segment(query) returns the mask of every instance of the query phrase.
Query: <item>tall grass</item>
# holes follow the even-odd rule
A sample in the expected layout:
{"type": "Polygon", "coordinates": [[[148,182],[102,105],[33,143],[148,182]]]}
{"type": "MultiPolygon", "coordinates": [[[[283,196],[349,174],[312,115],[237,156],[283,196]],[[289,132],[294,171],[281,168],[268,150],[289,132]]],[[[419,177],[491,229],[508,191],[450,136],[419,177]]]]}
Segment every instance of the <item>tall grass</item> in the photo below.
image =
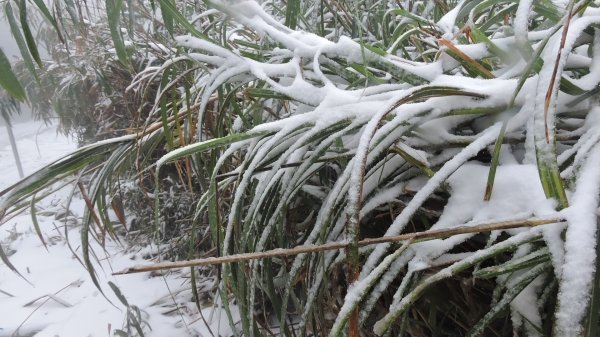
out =
{"type": "MultiPolygon", "coordinates": [[[[88,145],[0,193],[0,212],[5,218],[27,207],[31,198],[47,195],[47,186],[69,175],[84,172],[91,201],[83,225],[84,243],[95,221],[101,231],[113,232],[108,210],[121,200],[120,185],[134,181],[154,208],[154,219],[141,224],[155,241],[173,241],[178,259],[190,259],[212,250],[219,256],[251,253],[263,259],[231,259],[216,271],[219,284],[212,301],[226,310],[236,335],[352,335],[462,336],[467,335],[594,336],[598,328],[598,304],[595,248],[598,199],[598,101],[599,9],[593,1],[571,1],[563,7],[551,1],[461,1],[425,2],[345,1],[187,2],[160,0],[149,4],[117,1],[107,2],[105,10],[82,19],[83,10],[67,10],[69,17],[46,17],[65,41],[76,36],[87,39],[81,54],[65,57],[70,63],[54,76],[63,77],[55,94],[78,83],[70,72],[78,61],[86,67],[85,83],[104,86],[89,111],[102,111],[102,122],[121,114],[136,116],[120,137],[88,145]],[[426,242],[407,240],[361,247],[360,241],[368,238],[509,221],[535,221],[543,215],[557,220],[544,227],[460,233],[426,242]],[[194,215],[168,216],[165,204],[188,192],[194,202],[194,215]],[[88,21],[109,18],[93,38],[86,34],[88,21]],[[113,47],[102,50],[100,61],[91,61],[99,35],[113,47]],[[341,243],[344,249],[309,251],[299,248],[341,243]],[[240,312],[241,326],[231,318],[234,304],[240,312]],[[102,110],[104,99],[110,99],[112,110],[102,110]],[[280,249],[292,254],[260,254],[280,249]],[[210,232],[210,245],[200,237],[210,232]]],[[[41,80],[57,67],[34,69],[41,80]]],[[[84,258],[93,278],[93,268],[84,245],[84,258]]],[[[40,89],[32,79],[30,95],[40,89]]],[[[17,85],[11,93],[20,98],[17,85]]],[[[73,45],[61,47],[73,53],[73,45]]]]}

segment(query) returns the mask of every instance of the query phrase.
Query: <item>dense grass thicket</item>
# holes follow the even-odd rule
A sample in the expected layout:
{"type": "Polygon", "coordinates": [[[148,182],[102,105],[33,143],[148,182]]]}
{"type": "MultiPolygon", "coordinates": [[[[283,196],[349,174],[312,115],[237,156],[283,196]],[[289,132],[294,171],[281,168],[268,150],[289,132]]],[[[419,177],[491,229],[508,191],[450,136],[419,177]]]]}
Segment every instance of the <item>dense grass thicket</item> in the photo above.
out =
{"type": "MultiPolygon", "coordinates": [[[[24,59],[11,67],[0,52],[1,85],[13,99],[27,101],[41,116],[56,113],[64,131],[78,135],[82,148],[0,193],[0,221],[5,221],[68,183],[89,202],[82,221],[82,258],[95,281],[93,257],[86,242],[124,234],[135,244],[163,244],[162,259],[189,263],[164,263],[151,269],[186,268],[197,306],[213,304],[225,309],[236,336],[339,336],[600,336],[600,275],[596,274],[600,181],[600,9],[597,1],[505,0],[469,1],[353,1],[349,0],[225,1],[136,0],[78,1],[5,0],[2,5],[24,59]],[[197,284],[211,279],[213,286],[199,295],[197,284]],[[49,58],[39,57],[44,42],[49,58]]],[[[3,253],[4,262],[18,272],[3,253]]]]}

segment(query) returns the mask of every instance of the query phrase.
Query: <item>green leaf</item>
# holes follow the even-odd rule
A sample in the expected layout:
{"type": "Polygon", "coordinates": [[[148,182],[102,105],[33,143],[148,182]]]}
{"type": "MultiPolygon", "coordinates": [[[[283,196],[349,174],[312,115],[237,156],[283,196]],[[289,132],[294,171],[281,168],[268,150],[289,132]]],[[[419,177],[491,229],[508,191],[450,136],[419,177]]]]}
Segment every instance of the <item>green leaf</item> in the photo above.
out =
{"type": "Polygon", "coordinates": [[[104,159],[110,153],[119,145],[125,143],[131,142],[136,138],[133,136],[127,136],[105,141],[105,142],[93,144],[83,147],[44,167],[13,185],[0,192],[0,197],[5,197],[0,200],[0,218],[5,211],[10,207],[14,207],[22,200],[29,197],[34,193],[67,176],[79,171],[95,161],[104,159]]]}
{"type": "Polygon", "coordinates": [[[409,163],[417,168],[423,172],[428,177],[432,177],[435,173],[427,164],[412,156],[408,153],[400,148],[400,147],[395,146],[391,148],[391,150],[399,155],[408,163],[409,163]]]}
{"type": "Polygon", "coordinates": [[[477,278],[493,278],[503,274],[511,273],[520,270],[530,268],[545,262],[550,261],[550,254],[548,248],[544,247],[522,257],[517,259],[511,260],[505,263],[480,269],[473,272],[473,276],[477,278]]]}
{"type": "Polygon", "coordinates": [[[43,237],[43,235],[41,231],[37,217],[35,205],[36,200],[35,195],[34,193],[31,200],[30,209],[30,210],[32,222],[34,226],[35,231],[38,236],[38,237],[43,244],[46,249],[47,251],[48,249],[47,245],[43,237]]]}
{"type": "Polygon", "coordinates": [[[171,15],[171,11],[166,7],[167,3],[171,4],[171,0],[166,0],[162,1],[159,1],[159,5],[161,9],[162,16],[165,27],[171,36],[172,34],[173,36],[173,16],[171,15]]]}
{"type": "Polygon", "coordinates": [[[106,8],[108,19],[109,27],[117,56],[120,62],[124,65],[129,65],[128,59],[121,31],[120,22],[121,11],[123,3],[123,0],[106,0],[106,8]]]}
{"type": "Polygon", "coordinates": [[[420,24],[421,25],[433,26],[435,24],[434,23],[418,15],[412,13],[402,8],[396,8],[394,9],[389,11],[388,14],[398,15],[403,17],[408,18],[420,24]]]}
{"type": "Polygon", "coordinates": [[[129,318],[136,331],[138,336],[141,337],[145,337],[140,322],[142,318],[140,309],[136,306],[132,306],[130,309],[129,318]],[[131,314],[132,309],[136,314],[136,315],[131,314]]]}
{"type": "Polygon", "coordinates": [[[484,43],[490,52],[504,61],[509,62],[510,56],[495,44],[479,29],[475,27],[471,27],[471,35],[474,41],[478,43],[484,43]]]}
{"type": "Polygon", "coordinates": [[[113,331],[114,334],[120,337],[129,337],[129,334],[126,332],[122,330],[118,329],[117,329],[113,331]]]}
{"type": "Polygon", "coordinates": [[[6,90],[11,96],[20,101],[24,101],[26,99],[26,95],[24,90],[18,80],[13,71],[9,61],[1,48],[0,49],[0,74],[2,74],[0,77],[0,86],[6,90]]]}
{"type": "Polygon", "coordinates": [[[503,21],[506,17],[511,15],[515,12],[519,5],[515,3],[505,7],[497,12],[493,16],[488,18],[478,27],[481,31],[485,32],[493,26],[503,21]]]}
{"type": "Polygon", "coordinates": [[[503,124],[498,137],[496,141],[493,154],[487,181],[486,188],[484,196],[484,201],[489,201],[491,197],[492,192],[496,173],[497,167],[499,163],[499,159],[501,148],[502,143],[504,138],[507,122],[506,124],[506,120],[503,124]]]}
{"type": "Polygon", "coordinates": [[[301,0],[288,0],[287,3],[286,11],[285,24],[287,26],[291,29],[296,29],[297,24],[298,20],[298,16],[300,15],[300,4],[301,0]]]}
{"type": "Polygon", "coordinates": [[[21,277],[24,278],[22,275],[10,261],[4,251],[1,244],[0,245],[0,258],[8,268],[17,274],[21,277]]]}
{"type": "Polygon", "coordinates": [[[79,22],[79,18],[77,13],[77,9],[75,4],[73,0],[63,0],[66,6],[66,10],[68,13],[71,19],[74,24],[78,24],[79,22]]]}
{"type": "Polygon", "coordinates": [[[514,299],[534,280],[543,273],[552,269],[552,265],[550,261],[538,264],[521,275],[515,278],[510,287],[508,287],[501,300],[489,310],[486,314],[469,332],[467,336],[470,337],[481,336],[486,326],[488,326],[503,310],[507,308],[514,299]]]}
{"type": "Polygon", "coordinates": [[[548,19],[553,23],[556,23],[561,20],[562,16],[558,8],[552,1],[548,0],[538,0],[533,2],[533,10],[537,13],[548,19]]]}
{"type": "Polygon", "coordinates": [[[284,100],[290,100],[291,98],[286,95],[277,92],[269,89],[263,88],[249,88],[244,91],[246,95],[257,98],[277,99],[284,100]]]}
{"type": "Polygon", "coordinates": [[[224,146],[237,142],[269,134],[269,132],[250,132],[244,133],[234,134],[220,138],[208,140],[206,141],[189,145],[170,152],[160,158],[157,162],[157,167],[159,168],[164,164],[181,158],[217,147],[224,146]]]}
{"type": "Polygon", "coordinates": [[[35,78],[39,83],[39,79],[37,75],[36,69],[28,49],[25,41],[17,24],[11,4],[7,1],[5,8],[5,14],[11,30],[11,32],[18,47],[22,57],[24,63],[29,71],[35,78]]]}
{"type": "Polygon", "coordinates": [[[55,31],[60,39],[64,44],[64,40],[62,36],[61,29],[59,29],[58,25],[55,19],[51,14],[44,2],[43,0],[33,0],[33,1],[37,6],[43,15],[52,25],[55,29],[55,31]]]}
{"type": "Polygon", "coordinates": [[[111,281],[107,282],[121,303],[126,306],[129,306],[129,304],[127,300],[118,287],[111,281]]]}
{"type": "Polygon", "coordinates": [[[550,38],[560,27],[555,27],[549,35],[543,40],[539,43],[538,47],[535,51],[531,56],[523,72],[520,77],[513,95],[510,106],[513,106],[516,98],[530,74],[535,71],[539,71],[543,65],[543,61],[542,61],[540,56],[550,38]]]}
{"type": "MultiPolygon", "coordinates": [[[[158,0],[160,5],[161,11],[163,16],[163,20],[173,20],[181,25],[193,36],[204,39],[211,42],[216,43],[205,34],[198,31],[177,9],[174,3],[170,0],[158,0]]],[[[164,25],[167,25],[166,21],[164,25]]]]}
{"type": "Polygon", "coordinates": [[[23,31],[25,37],[26,43],[33,58],[40,67],[43,66],[37,47],[35,40],[28,24],[27,15],[26,0],[20,0],[19,5],[19,11],[20,15],[21,27],[23,31]]]}

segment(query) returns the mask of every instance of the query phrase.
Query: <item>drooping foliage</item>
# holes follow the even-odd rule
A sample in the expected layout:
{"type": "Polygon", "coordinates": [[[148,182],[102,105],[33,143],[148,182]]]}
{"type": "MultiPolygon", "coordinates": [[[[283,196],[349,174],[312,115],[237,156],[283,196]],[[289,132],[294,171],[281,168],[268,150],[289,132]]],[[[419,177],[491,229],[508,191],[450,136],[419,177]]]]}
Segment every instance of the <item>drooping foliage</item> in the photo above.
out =
{"type": "MultiPolygon", "coordinates": [[[[225,264],[212,272],[219,283],[211,299],[226,310],[236,334],[250,336],[271,334],[349,336],[360,334],[430,336],[522,335],[595,336],[598,330],[599,279],[596,269],[600,150],[598,91],[600,80],[600,10],[594,1],[299,1],[223,1],[189,2],[169,0],[142,2],[112,0],[90,10],[84,3],[56,2],[49,11],[41,1],[34,1],[58,41],[52,60],[37,62],[31,43],[22,44],[25,89],[33,105],[50,101],[68,130],[78,130],[87,140],[119,135],[86,146],[0,193],[0,213],[5,219],[29,205],[29,198],[47,195],[56,182],[80,171],[94,208],[85,212],[82,240],[115,231],[110,212],[127,228],[122,202],[133,193],[147,205],[137,212],[146,216],[136,222],[154,241],[171,242],[170,256],[185,260],[212,252],[220,256],[346,241],[346,249],[225,264]],[[550,219],[544,226],[451,235],[430,240],[360,245],[363,238],[510,221],[527,221],[535,218],[550,219]],[[239,311],[241,323],[234,321],[232,311],[239,311]]],[[[84,260],[93,278],[93,264],[84,243],[84,260]]],[[[25,37],[27,21],[23,16],[18,24],[25,37]]],[[[17,86],[10,93],[20,99],[17,86]]]]}

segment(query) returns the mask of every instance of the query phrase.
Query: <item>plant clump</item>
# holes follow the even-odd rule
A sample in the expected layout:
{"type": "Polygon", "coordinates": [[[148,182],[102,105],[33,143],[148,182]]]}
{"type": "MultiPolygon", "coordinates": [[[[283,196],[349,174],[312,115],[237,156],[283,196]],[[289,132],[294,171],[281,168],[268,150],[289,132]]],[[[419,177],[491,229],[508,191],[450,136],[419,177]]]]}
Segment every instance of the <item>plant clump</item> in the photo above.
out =
{"type": "MultiPolygon", "coordinates": [[[[113,114],[135,115],[136,127],[120,136],[90,144],[0,193],[0,214],[6,217],[22,208],[23,202],[58,179],[80,171],[89,176],[90,196],[103,221],[110,222],[108,211],[122,181],[143,182],[140,194],[152,207],[152,221],[137,222],[157,241],[175,237],[174,256],[182,260],[210,256],[229,260],[211,273],[217,280],[211,302],[223,308],[236,335],[310,335],[511,336],[596,336],[598,329],[597,221],[600,189],[599,100],[600,10],[594,1],[299,1],[226,1],[188,2],[157,0],[139,11],[129,3],[106,1],[112,65],[127,71],[121,80],[108,79],[117,86],[113,114]],[[131,25],[136,13],[150,13],[147,25],[131,25]],[[164,57],[137,56],[157,48],[164,57]],[[160,39],[161,46],[142,40],[141,36],[160,39]],[[133,102],[128,95],[143,98],[133,102]],[[391,240],[367,241],[381,237],[391,240]]],[[[196,271],[192,260],[192,288],[197,299],[196,271]]],[[[150,219],[149,207],[138,211],[150,219]]]]}

